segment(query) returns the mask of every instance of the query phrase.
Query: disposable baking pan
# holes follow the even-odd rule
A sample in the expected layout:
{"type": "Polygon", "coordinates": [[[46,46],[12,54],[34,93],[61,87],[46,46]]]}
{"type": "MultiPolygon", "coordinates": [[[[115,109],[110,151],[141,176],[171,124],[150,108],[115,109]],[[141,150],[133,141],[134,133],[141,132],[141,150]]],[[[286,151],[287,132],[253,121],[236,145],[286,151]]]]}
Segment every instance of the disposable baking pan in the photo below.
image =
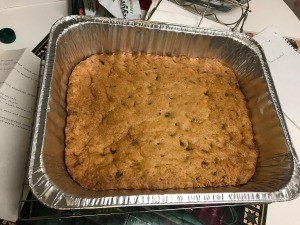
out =
{"type": "Polygon", "coordinates": [[[46,58],[46,62],[41,84],[33,133],[29,172],[29,183],[32,191],[37,198],[47,206],[58,209],[81,209],[109,207],[195,204],[217,204],[266,203],[291,200],[298,196],[300,183],[299,166],[298,159],[293,148],[268,67],[265,57],[259,45],[253,40],[245,35],[228,31],[222,31],[143,21],[134,21],[118,19],[70,16],[61,19],[53,25],[51,30],[46,58]],[[118,52],[148,53],[171,56],[184,55],[191,57],[209,57],[216,58],[236,70],[240,87],[246,98],[251,120],[253,125],[255,142],[260,152],[256,172],[251,180],[246,185],[211,188],[152,190],[125,190],[93,191],[85,189],[72,180],[67,171],[64,161],[66,110],[66,95],[68,80],[72,70],[80,61],[95,53],[111,53],[118,52]]]}

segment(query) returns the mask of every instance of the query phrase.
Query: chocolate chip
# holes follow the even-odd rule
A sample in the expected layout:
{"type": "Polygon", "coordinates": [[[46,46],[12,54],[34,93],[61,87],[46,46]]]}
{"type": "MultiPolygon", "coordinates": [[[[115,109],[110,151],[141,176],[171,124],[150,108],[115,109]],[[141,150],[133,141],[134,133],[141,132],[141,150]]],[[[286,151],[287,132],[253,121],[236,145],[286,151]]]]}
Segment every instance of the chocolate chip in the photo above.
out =
{"type": "Polygon", "coordinates": [[[167,112],[163,115],[167,118],[171,116],[171,113],[169,112],[167,112]]]}
{"type": "Polygon", "coordinates": [[[186,146],[185,145],[184,150],[188,151],[192,150],[192,148],[188,146],[186,146]]]}
{"type": "Polygon", "coordinates": [[[183,147],[184,150],[189,151],[194,149],[192,147],[191,149],[191,145],[190,147],[188,143],[186,145],[184,142],[180,141],[180,146],[183,147]]]}
{"type": "Polygon", "coordinates": [[[181,141],[180,140],[180,145],[181,147],[185,147],[185,144],[181,141]]]}
{"type": "Polygon", "coordinates": [[[110,148],[110,152],[113,154],[114,154],[118,151],[115,149],[114,149],[110,148]]]}
{"type": "Polygon", "coordinates": [[[136,139],[132,139],[131,142],[132,145],[134,145],[138,144],[138,140],[136,139]]]}
{"type": "Polygon", "coordinates": [[[103,65],[106,64],[100,59],[99,58],[99,62],[103,65]]]}
{"type": "Polygon", "coordinates": [[[116,178],[121,178],[119,177],[123,176],[123,173],[119,171],[117,171],[115,175],[116,178]]]}
{"type": "Polygon", "coordinates": [[[160,145],[162,143],[158,140],[156,140],[155,143],[156,145],[160,145]]]}
{"type": "Polygon", "coordinates": [[[172,138],[175,134],[175,132],[170,132],[169,134],[172,138]]]}
{"type": "Polygon", "coordinates": [[[203,168],[207,168],[208,164],[207,162],[203,161],[202,160],[201,167],[203,168]]]}

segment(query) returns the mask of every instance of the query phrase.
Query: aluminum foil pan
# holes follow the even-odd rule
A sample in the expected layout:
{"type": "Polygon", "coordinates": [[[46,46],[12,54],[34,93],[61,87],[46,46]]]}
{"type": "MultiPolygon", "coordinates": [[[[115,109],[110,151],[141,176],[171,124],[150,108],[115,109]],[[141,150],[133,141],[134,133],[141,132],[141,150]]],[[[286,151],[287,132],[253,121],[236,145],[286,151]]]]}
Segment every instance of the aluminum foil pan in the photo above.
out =
{"type": "Polygon", "coordinates": [[[29,173],[29,181],[32,191],[37,198],[46,205],[58,209],[82,209],[108,207],[198,204],[207,204],[266,203],[290,200],[299,195],[300,180],[298,160],[292,145],[264,54],[257,43],[243,34],[226,31],[220,31],[151,22],[103,18],[94,18],[71,16],[63,18],[54,24],[51,30],[46,59],[45,70],[43,74],[37,109],[33,134],[29,173]],[[67,113],[66,108],[66,94],[68,79],[74,66],[82,60],[95,53],[109,53],[111,52],[140,52],[164,55],[186,55],[192,57],[210,57],[217,58],[237,71],[240,86],[246,97],[255,136],[255,141],[260,153],[256,172],[254,176],[247,184],[234,187],[200,188],[190,189],[177,189],[160,191],[156,190],[127,190],[93,191],[85,189],[72,180],[67,171],[64,161],[65,136],[64,131],[67,113]]]}

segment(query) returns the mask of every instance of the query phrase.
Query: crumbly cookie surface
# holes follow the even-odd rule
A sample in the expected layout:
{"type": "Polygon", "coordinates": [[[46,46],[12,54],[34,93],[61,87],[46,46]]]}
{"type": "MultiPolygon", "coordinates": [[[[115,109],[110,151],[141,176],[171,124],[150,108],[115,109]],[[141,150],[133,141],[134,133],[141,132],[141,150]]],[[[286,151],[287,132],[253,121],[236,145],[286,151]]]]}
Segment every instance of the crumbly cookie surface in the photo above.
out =
{"type": "Polygon", "coordinates": [[[205,58],[171,57],[141,54],[141,55],[120,53],[94,55],[76,65],[70,77],[67,98],[67,112],[65,162],[71,177],[83,187],[94,190],[123,189],[160,189],[236,185],[246,183],[254,173],[258,154],[253,143],[252,127],[247,112],[245,99],[238,86],[237,79],[233,71],[216,60],[205,58]]]}

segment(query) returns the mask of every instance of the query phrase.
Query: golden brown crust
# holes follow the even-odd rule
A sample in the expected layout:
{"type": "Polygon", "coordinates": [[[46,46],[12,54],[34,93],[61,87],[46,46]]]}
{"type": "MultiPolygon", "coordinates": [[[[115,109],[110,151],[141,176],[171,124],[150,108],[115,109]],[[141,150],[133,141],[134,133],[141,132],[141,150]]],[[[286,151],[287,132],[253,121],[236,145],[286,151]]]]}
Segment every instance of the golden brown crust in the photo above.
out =
{"type": "Polygon", "coordinates": [[[66,129],[66,142],[65,159],[68,170],[73,179],[86,188],[96,190],[121,189],[159,189],[216,186],[243,184],[249,180],[254,173],[258,154],[253,143],[252,130],[243,95],[239,89],[236,77],[233,71],[216,60],[207,58],[167,57],[148,55],[115,54],[109,55],[94,55],[78,64],[70,76],[67,98],[67,109],[68,113],[66,129]]]}

